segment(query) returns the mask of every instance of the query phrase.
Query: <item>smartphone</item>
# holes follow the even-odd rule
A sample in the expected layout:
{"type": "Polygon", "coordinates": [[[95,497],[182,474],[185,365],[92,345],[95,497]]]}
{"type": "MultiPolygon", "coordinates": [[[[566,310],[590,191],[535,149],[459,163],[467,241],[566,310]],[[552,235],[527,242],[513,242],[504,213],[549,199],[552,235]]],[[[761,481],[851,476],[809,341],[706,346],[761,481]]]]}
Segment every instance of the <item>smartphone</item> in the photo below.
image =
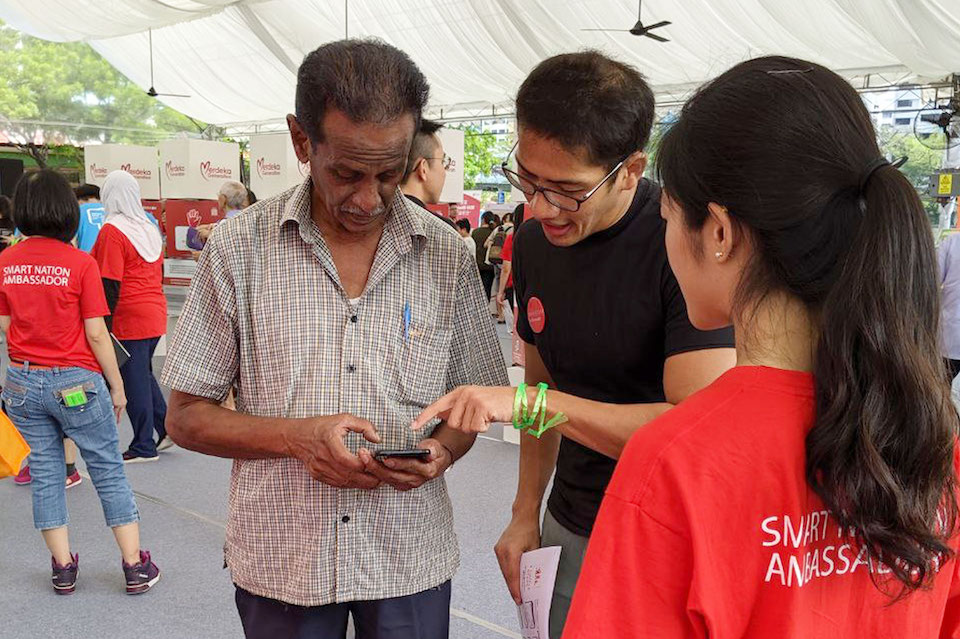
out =
{"type": "Polygon", "coordinates": [[[427,449],[413,448],[414,449],[391,450],[380,450],[375,452],[374,456],[379,459],[388,458],[413,458],[423,461],[430,457],[431,451],[427,449]]]}

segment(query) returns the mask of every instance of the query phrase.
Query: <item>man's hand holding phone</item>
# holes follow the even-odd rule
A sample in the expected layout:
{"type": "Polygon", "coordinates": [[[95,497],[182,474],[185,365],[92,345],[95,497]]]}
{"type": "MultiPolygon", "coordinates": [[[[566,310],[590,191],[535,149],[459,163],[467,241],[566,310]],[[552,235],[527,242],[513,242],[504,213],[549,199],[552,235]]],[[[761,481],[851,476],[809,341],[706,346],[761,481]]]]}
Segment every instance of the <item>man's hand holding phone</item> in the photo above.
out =
{"type": "Polygon", "coordinates": [[[350,453],[343,441],[348,432],[360,433],[370,443],[380,443],[380,438],[374,426],[367,420],[348,414],[337,415],[317,417],[305,420],[296,428],[291,430],[287,443],[290,456],[301,460],[313,478],[334,487],[345,488],[374,489],[381,483],[379,479],[366,471],[363,459],[350,453]]]}
{"type": "Polygon", "coordinates": [[[427,451],[425,456],[413,457],[418,454],[410,451],[382,451],[379,458],[374,453],[362,447],[358,452],[358,456],[365,466],[366,472],[378,478],[381,482],[389,484],[399,491],[408,491],[419,487],[425,483],[442,475],[453,462],[452,455],[448,449],[435,439],[427,438],[418,443],[417,449],[427,451]]]}

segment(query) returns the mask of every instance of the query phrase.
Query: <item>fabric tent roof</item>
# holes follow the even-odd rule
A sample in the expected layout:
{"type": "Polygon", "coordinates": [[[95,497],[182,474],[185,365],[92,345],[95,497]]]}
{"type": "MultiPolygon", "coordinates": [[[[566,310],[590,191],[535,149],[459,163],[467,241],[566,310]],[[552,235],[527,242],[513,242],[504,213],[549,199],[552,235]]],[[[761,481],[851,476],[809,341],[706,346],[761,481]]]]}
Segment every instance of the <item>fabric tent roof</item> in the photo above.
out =
{"type": "Polygon", "coordinates": [[[522,78],[537,62],[552,54],[588,47],[598,48],[634,65],[646,74],[659,96],[679,96],[740,60],[764,54],[786,54],[813,60],[851,77],[875,72],[896,77],[897,81],[937,79],[960,70],[960,1],[948,0],[647,0],[642,9],[646,24],[668,19],[674,23],[656,32],[672,40],[666,44],[624,33],[582,32],[582,28],[628,29],[636,22],[637,0],[345,0],[314,0],[2,0],[0,18],[26,33],[50,40],[85,40],[133,82],[146,89],[150,85],[148,29],[153,29],[155,88],[160,92],[191,94],[189,98],[161,97],[166,104],[199,119],[220,125],[277,120],[292,110],[297,66],[304,55],[320,44],[345,36],[345,14],[350,37],[377,36],[408,52],[431,81],[431,115],[473,115],[497,105],[506,111],[522,78]]]}

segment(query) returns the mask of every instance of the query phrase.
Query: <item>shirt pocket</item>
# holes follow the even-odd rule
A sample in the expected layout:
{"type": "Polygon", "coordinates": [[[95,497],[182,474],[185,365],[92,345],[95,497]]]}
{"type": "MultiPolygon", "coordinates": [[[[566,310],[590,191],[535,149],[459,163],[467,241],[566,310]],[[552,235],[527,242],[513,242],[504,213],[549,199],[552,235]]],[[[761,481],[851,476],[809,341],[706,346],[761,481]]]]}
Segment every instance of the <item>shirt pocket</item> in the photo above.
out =
{"type": "Polygon", "coordinates": [[[452,329],[437,326],[428,322],[419,322],[413,321],[403,339],[399,361],[400,370],[399,374],[402,398],[405,403],[424,408],[438,399],[446,392],[446,375],[449,363],[452,329]]]}

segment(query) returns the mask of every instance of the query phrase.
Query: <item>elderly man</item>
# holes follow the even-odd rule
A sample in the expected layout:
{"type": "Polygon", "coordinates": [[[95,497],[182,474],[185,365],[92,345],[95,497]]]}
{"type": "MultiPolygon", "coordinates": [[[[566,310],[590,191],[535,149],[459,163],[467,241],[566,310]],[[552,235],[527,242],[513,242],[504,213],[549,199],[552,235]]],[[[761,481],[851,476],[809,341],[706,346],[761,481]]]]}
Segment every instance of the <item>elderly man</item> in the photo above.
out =
{"type": "Polygon", "coordinates": [[[234,181],[226,181],[221,186],[218,193],[218,204],[220,209],[224,214],[225,219],[230,219],[240,214],[243,210],[249,206],[248,192],[246,188],[242,183],[234,181]]]}
{"type": "MultiPolygon", "coordinates": [[[[248,191],[242,183],[234,181],[226,181],[221,186],[218,193],[218,205],[220,210],[224,215],[224,219],[229,219],[237,216],[250,205],[248,191]]],[[[202,245],[205,245],[216,226],[216,222],[200,225],[196,229],[197,236],[202,245]]]]}
{"type": "Polygon", "coordinates": [[[182,446],[212,455],[234,458],[225,557],[236,586],[236,602],[247,637],[343,637],[351,614],[359,638],[439,638],[448,636],[450,581],[458,566],[458,550],[443,472],[471,448],[474,439],[439,422],[423,440],[409,425],[425,406],[458,384],[506,384],[506,371],[480,289],[474,259],[458,236],[403,196],[398,188],[429,89],[425,78],[405,53],[379,41],[343,41],[326,44],[307,56],[297,73],[296,114],[287,118],[297,157],[310,166],[310,176],[300,186],[258,203],[217,230],[203,252],[163,376],[173,389],[168,422],[170,435],[182,446]],[[427,452],[423,459],[375,458],[371,451],[416,448],[427,452]],[[218,406],[232,385],[237,388],[237,413],[218,406]]]}

